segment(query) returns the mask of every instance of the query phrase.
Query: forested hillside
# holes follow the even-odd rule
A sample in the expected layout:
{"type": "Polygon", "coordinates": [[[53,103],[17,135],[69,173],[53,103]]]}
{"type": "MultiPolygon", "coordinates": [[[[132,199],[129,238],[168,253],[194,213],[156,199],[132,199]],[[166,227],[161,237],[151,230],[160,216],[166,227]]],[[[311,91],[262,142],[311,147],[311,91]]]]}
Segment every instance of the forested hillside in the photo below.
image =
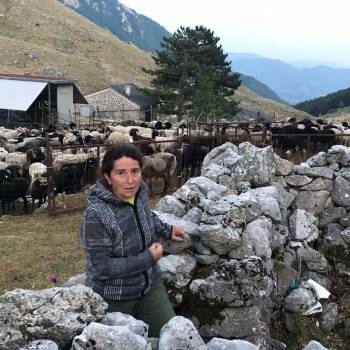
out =
{"type": "Polygon", "coordinates": [[[306,101],[295,105],[295,108],[302,110],[306,112],[315,116],[323,115],[334,111],[338,108],[342,108],[345,107],[350,106],[350,88],[346,88],[348,89],[340,90],[331,94],[311,100],[306,101]]]}

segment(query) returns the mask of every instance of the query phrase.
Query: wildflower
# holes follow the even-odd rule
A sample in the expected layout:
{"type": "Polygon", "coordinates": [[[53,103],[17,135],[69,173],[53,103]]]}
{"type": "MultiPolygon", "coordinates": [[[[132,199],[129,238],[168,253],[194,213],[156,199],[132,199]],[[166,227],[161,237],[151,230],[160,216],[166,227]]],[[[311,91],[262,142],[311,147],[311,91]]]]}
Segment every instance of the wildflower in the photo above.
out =
{"type": "Polygon", "coordinates": [[[56,286],[58,280],[58,276],[55,274],[53,274],[49,276],[49,280],[56,286]]]}

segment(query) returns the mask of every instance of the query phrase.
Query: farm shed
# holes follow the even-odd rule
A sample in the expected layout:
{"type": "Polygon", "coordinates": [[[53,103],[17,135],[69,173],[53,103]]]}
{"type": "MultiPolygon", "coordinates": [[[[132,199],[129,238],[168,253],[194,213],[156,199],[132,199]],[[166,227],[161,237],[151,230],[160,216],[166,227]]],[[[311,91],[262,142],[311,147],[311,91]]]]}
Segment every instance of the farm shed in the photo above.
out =
{"type": "Polygon", "coordinates": [[[152,107],[155,103],[156,99],[143,93],[135,84],[129,83],[131,84],[126,84],[112,85],[108,88],[96,92],[86,96],[85,97],[89,104],[93,106],[95,111],[103,116],[109,115],[117,116],[124,120],[143,120],[148,121],[152,120],[152,107]]]}
{"type": "Polygon", "coordinates": [[[0,125],[4,125],[13,127],[23,125],[27,123],[34,123],[39,125],[50,124],[66,124],[72,121],[74,117],[74,104],[86,104],[87,102],[76,86],[74,80],[69,80],[60,78],[23,75],[0,74],[0,125]]]}

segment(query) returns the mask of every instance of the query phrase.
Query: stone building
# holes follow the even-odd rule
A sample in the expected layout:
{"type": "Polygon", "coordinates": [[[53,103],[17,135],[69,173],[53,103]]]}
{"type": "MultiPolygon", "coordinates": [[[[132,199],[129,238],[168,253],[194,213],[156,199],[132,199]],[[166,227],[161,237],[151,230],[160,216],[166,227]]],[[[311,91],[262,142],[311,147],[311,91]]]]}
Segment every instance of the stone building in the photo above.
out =
{"type": "Polygon", "coordinates": [[[121,84],[117,85],[113,85],[108,88],[96,92],[86,96],[85,97],[89,104],[94,107],[95,116],[101,118],[109,118],[119,120],[143,120],[148,121],[152,120],[152,107],[155,103],[155,99],[145,94],[134,84],[121,84]]]}

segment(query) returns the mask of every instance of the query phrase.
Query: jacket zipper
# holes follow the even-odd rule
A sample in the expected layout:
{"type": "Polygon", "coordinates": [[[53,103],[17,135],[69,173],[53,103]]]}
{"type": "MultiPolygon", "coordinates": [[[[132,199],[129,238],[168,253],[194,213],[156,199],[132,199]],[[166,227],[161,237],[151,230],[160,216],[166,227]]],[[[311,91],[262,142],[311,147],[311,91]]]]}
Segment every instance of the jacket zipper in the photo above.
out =
{"type": "MultiPolygon", "coordinates": [[[[135,204],[133,205],[129,204],[131,205],[135,215],[138,228],[141,234],[142,240],[142,246],[143,250],[142,251],[146,250],[146,247],[145,236],[140,223],[139,218],[136,207],[136,200],[137,198],[135,196],[135,204]]],[[[149,285],[149,279],[148,275],[146,271],[143,271],[142,274],[144,276],[145,282],[145,287],[142,292],[142,296],[144,296],[149,285]]]]}

